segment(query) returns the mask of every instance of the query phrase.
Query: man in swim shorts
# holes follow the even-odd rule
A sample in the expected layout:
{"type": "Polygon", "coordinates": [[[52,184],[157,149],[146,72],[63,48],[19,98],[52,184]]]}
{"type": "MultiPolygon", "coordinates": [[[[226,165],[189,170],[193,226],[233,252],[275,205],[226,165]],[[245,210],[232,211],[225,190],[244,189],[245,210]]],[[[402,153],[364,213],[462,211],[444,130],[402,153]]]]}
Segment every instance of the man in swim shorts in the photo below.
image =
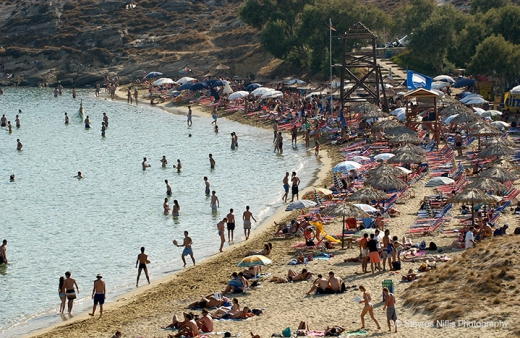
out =
{"type": "Polygon", "coordinates": [[[75,279],[71,278],[71,274],[68,270],[65,274],[66,279],[65,280],[63,285],[65,289],[66,296],[68,300],[68,312],[70,317],[73,306],[74,299],[76,299],[76,293],[80,294],[79,293],[79,288],[75,279]]]}
{"type": "Polygon", "coordinates": [[[209,154],[210,168],[213,169],[215,168],[215,164],[216,164],[214,159],[212,155],[213,154],[209,154]]]}
{"type": "Polygon", "coordinates": [[[93,309],[92,313],[88,314],[94,317],[96,309],[98,303],[100,307],[100,318],[102,315],[103,309],[103,305],[105,301],[106,295],[106,287],[105,283],[102,279],[102,274],[97,274],[95,282],[94,280],[94,285],[92,293],[92,297],[94,301],[93,309]]]}
{"type": "Polygon", "coordinates": [[[149,264],[148,257],[144,252],[146,247],[141,247],[141,252],[137,257],[136,264],[136,268],[138,268],[138,274],[137,278],[136,287],[138,287],[138,284],[139,280],[142,270],[144,270],[146,278],[149,284],[150,284],[150,282],[147,267],[148,262],[149,264]]]}
{"type": "Polygon", "coordinates": [[[199,327],[200,331],[208,333],[213,331],[213,320],[212,318],[206,309],[202,309],[202,318],[200,318],[197,322],[197,326],[199,327]]]}
{"type": "Polygon", "coordinates": [[[3,243],[0,247],[0,264],[8,264],[8,261],[6,257],[6,250],[7,240],[5,239],[4,238],[3,243]]]}
{"type": "Polygon", "coordinates": [[[234,237],[235,221],[235,217],[233,213],[234,210],[231,208],[229,213],[228,213],[226,217],[227,219],[228,240],[230,242],[234,241],[234,237]]]}
{"type": "Polygon", "coordinates": [[[184,257],[188,255],[191,257],[194,266],[195,264],[195,259],[194,259],[192,247],[191,247],[193,243],[192,239],[188,236],[188,231],[184,231],[184,235],[185,237],[182,245],[179,245],[174,239],[174,244],[178,247],[180,246],[184,247],[181,257],[183,261],[184,265],[185,268],[186,264],[186,261],[184,257]]]}
{"type": "Polygon", "coordinates": [[[249,206],[246,206],[246,210],[243,214],[244,233],[247,241],[250,235],[251,225],[251,219],[253,219],[256,223],[256,220],[253,215],[249,210],[249,206]]]}
{"type": "Polygon", "coordinates": [[[383,291],[383,292],[385,300],[385,304],[383,308],[383,312],[386,308],[387,320],[387,322],[389,330],[390,333],[391,331],[391,325],[390,321],[394,321],[395,331],[397,334],[397,324],[396,326],[397,317],[395,307],[395,296],[391,293],[390,293],[388,288],[384,286],[383,291]]]}
{"type": "Polygon", "coordinates": [[[166,193],[168,197],[171,197],[172,193],[172,189],[170,184],[169,184],[168,180],[165,180],[166,187],[167,191],[166,193]]]}
{"type": "Polygon", "coordinates": [[[210,183],[207,177],[204,177],[205,187],[205,193],[206,195],[210,195],[210,183]]]}
{"type": "Polygon", "coordinates": [[[286,172],[285,178],[284,176],[282,183],[283,181],[283,187],[285,192],[282,198],[283,201],[286,202],[287,202],[288,195],[289,189],[289,172],[286,172]]]}
{"type": "Polygon", "coordinates": [[[219,200],[217,196],[216,195],[216,191],[212,191],[211,201],[210,202],[210,206],[212,210],[213,213],[217,212],[217,208],[219,207],[219,200]]]}
{"type": "Polygon", "coordinates": [[[221,242],[219,250],[219,252],[222,252],[223,246],[225,242],[225,225],[227,222],[227,218],[223,218],[223,220],[218,223],[217,222],[218,235],[220,236],[221,242]]]}
{"type": "Polygon", "coordinates": [[[293,202],[295,195],[298,201],[299,198],[299,189],[300,179],[297,177],[296,172],[292,172],[292,176],[291,180],[292,186],[291,188],[292,196],[291,202],[293,202]]]}
{"type": "Polygon", "coordinates": [[[462,137],[460,131],[455,137],[454,141],[455,143],[455,149],[457,150],[459,158],[461,155],[462,157],[462,137]]]}

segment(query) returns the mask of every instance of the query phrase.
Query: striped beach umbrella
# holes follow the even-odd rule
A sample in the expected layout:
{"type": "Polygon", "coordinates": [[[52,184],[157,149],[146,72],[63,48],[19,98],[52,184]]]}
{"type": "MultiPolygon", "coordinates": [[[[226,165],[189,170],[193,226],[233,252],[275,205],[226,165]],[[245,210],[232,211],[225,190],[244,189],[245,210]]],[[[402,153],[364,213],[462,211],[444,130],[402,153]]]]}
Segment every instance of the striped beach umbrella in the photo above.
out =
{"type": "Polygon", "coordinates": [[[262,255],[252,255],[242,259],[237,265],[237,266],[242,267],[247,267],[264,265],[268,265],[272,263],[272,261],[268,258],[262,255]]]}

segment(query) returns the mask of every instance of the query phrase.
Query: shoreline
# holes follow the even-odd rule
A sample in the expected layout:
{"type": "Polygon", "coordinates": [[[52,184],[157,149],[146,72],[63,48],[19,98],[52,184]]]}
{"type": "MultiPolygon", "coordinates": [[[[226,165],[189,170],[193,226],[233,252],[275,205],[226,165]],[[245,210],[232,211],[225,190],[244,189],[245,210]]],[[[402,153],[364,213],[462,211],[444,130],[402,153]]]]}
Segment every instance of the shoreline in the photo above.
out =
{"type": "MultiPolygon", "coordinates": [[[[274,214],[258,225],[251,233],[249,240],[243,240],[231,246],[225,247],[222,253],[214,253],[199,260],[195,266],[189,265],[184,269],[170,273],[152,281],[151,284],[145,284],[134,290],[122,294],[118,296],[104,306],[104,310],[103,321],[111,312],[124,311],[124,306],[130,306],[134,303],[146,298],[147,292],[155,293],[160,292],[162,288],[175,284],[187,274],[193,273],[193,270],[202,269],[206,266],[216,264],[219,259],[225,260],[231,258],[221,256],[231,256],[238,251],[245,249],[246,245],[251,249],[263,246],[257,242],[265,242],[264,237],[272,235],[270,230],[274,221],[279,222],[292,217],[293,213],[285,212],[285,205],[281,205],[278,209],[274,209],[274,214]]],[[[74,316],[65,322],[57,323],[45,328],[38,329],[25,336],[30,337],[53,337],[62,336],[60,332],[70,326],[75,330],[74,326],[78,326],[89,325],[93,318],[89,316],[88,310],[74,316]]],[[[320,153],[318,160],[320,164],[318,168],[311,174],[312,176],[308,186],[299,191],[302,195],[314,186],[321,186],[327,180],[329,173],[332,168],[332,159],[329,155],[329,151],[323,149],[320,153]]],[[[154,106],[168,113],[183,115],[182,106],[167,106],[167,104],[158,104],[154,106]]],[[[207,117],[211,117],[210,113],[206,111],[200,106],[196,106],[192,105],[193,116],[199,115],[207,117]]],[[[219,116],[219,118],[223,118],[250,126],[251,127],[262,128],[260,126],[249,123],[243,123],[234,119],[230,119],[226,116],[219,116]]],[[[116,94],[116,101],[125,101],[125,99],[116,94]]],[[[64,332],[63,336],[70,336],[70,332],[64,332]]],[[[122,330],[122,328],[115,328],[114,331],[118,330],[122,330]]],[[[82,327],[79,331],[85,331],[82,327]]]]}

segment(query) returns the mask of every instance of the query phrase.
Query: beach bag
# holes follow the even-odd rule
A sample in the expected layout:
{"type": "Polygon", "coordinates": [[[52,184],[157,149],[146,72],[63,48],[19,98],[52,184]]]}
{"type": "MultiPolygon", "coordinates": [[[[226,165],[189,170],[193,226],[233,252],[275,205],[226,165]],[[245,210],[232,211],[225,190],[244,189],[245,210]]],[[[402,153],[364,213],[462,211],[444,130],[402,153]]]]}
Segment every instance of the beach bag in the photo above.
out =
{"type": "Polygon", "coordinates": [[[395,270],[400,270],[401,268],[401,263],[398,261],[394,262],[392,262],[392,269],[395,270]]]}
{"type": "Polygon", "coordinates": [[[435,251],[437,250],[437,246],[434,242],[430,242],[428,249],[428,250],[435,251]]]}
{"type": "Polygon", "coordinates": [[[291,337],[292,333],[290,327],[286,327],[288,328],[285,328],[282,332],[283,337],[291,337]]]}
{"type": "Polygon", "coordinates": [[[517,227],[516,229],[515,227],[514,234],[519,235],[520,235],[520,227],[517,227]]]}
{"type": "Polygon", "coordinates": [[[419,244],[419,249],[421,250],[425,250],[427,246],[426,247],[426,243],[427,242],[423,241],[419,244]]]}

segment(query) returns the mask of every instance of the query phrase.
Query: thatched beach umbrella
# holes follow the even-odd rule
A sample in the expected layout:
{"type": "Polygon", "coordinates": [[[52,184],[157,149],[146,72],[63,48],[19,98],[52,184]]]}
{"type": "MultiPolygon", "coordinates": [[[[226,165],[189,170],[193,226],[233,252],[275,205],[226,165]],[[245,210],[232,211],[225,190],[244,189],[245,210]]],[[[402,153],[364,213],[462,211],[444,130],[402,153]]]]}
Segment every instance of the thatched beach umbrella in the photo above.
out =
{"type": "Polygon", "coordinates": [[[369,110],[371,111],[363,112],[361,115],[361,119],[366,120],[374,118],[381,118],[390,116],[386,113],[380,110],[369,110]]]}
{"type": "Polygon", "coordinates": [[[416,137],[416,132],[407,127],[403,125],[396,127],[387,129],[385,132],[385,135],[398,135],[406,133],[408,134],[415,135],[416,137]]]}
{"type": "Polygon", "coordinates": [[[496,157],[508,155],[511,155],[515,153],[515,150],[510,147],[505,146],[496,144],[488,147],[477,154],[477,157],[483,158],[496,157]]]}
{"type": "Polygon", "coordinates": [[[351,107],[349,111],[361,113],[366,113],[372,111],[380,111],[380,108],[377,106],[371,103],[367,102],[363,102],[363,103],[358,104],[351,107]]]}
{"type": "Polygon", "coordinates": [[[495,199],[489,195],[486,194],[479,190],[475,189],[463,189],[461,192],[456,194],[451,198],[446,201],[446,203],[467,203],[471,204],[472,221],[472,225],[474,225],[474,204],[479,203],[492,204],[497,203],[495,199]]]}
{"type": "MultiPolygon", "coordinates": [[[[495,127],[491,125],[487,124],[487,125],[480,126],[479,128],[471,130],[469,134],[473,136],[477,136],[478,138],[478,149],[480,152],[481,146],[481,142],[480,137],[483,136],[495,136],[500,135],[503,133],[495,127]]],[[[476,124],[480,121],[478,121],[474,123],[476,124]]]]}
{"type": "Polygon", "coordinates": [[[405,133],[406,134],[395,135],[397,136],[393,136],[387,141],[390,143],[404,143],[419,144],[423,143],[423,140],[422,140],[416,136],[411,134],[405,133]]]}
{"type": "Polygon", "coordinates": [[[487,169],[479,173],[478,177],[487,178],[495,180],[501,182],[511,181],[515,181],[518,177],[517,175],[503,168],[497,167],[493,167],[488,169],[487,169]]]}
{"type": "Polygon", "coordinates": [[[426,154],[426,150],[418,146],[411,144],[406,144],[404,145],[399,147],[394,151],[397,152],[406,152],[413,153],[417,154],[424,155],[426,154]]]}
{"type": "Polygon", "coordinates": [[[396,176],[392,175],[379,176],[381,177],[374,176],[367,179],[364,183],[378,189],[385,190],[385,191],[390,190],[401,190],[407,187],[407,183],[402,180],[396,176]]]}
{"type": "Polygon", "coordinates": [[[514,162],[509,159],[504,158],[500,158],[491,162],[489,165],[490,168],[497,168],[510,169],[514,171],[516,171],[520,170],[520,167],[514,162]]]}
{"type": "Polygon", "coordinates": [[[386,162],[389,163],[420,163],[427,162],[425,155],[413,153],[414,152],[395,152],[395,156],[391,158],[386,162]]]}
{"type": "Polygon", "coordinates": [[[397,127],[401,127],[404,126],[403,124],[395,120],[391,119],[386,119],[388,120],[384,120],[376,122],[372,127],[375,130],[385,130],[397,127]]]}
{"type": "Polygon", "coordinates": [[[450,121],[450,123],[457,124],[462,124],[476,121],[481,118],[478,114],[472,111],[468,111],[470,112],[464,112],[460,113],[450,121]]]}
{"type": "Polygon", "coordinates": [[[478,177],[477,179],[466,186],[465,188],[470,189],[472,188],[477,189],[488,192],[500,192],[502,196],[503,194],[507,189],[507,187],[500,183],[492,179],[483,177],[478,177]]]}
{"type": "Polygon", "coordinates": [[[443,109],[439,112],[442,116],[449,116],[466,112],[472,112],[471,108],[465,106],[459,103],[452,103],[443,109]]]}
{"type": "Polygon", "coordinates": [[[342,249],[344,249],[344,241],[345,221],[346,217],[359,218],[368,218],[371,216],[365,212],[358,207],[350,203],[341,203],[334,205],[323,210],[323,214],[328,215],[339,217],[339,216],[343,216],[342,237],[342,249]]]}
{"type": "Polygon", "coordinates": [[[382,164],[369,170],[368,171],[366,175],[369,178],[375,178],[384,176],[388,175],[395,176],[399,177],[404,175],[404,172],[400,169],[392,165],[391,165],[384,163],[382,164]]]}
{"type": "Polygon", "coordinates": [[[506,138],[500,137],[493,137],[483,141],[483,145],[486,146],[491,146],[496,144],[508,147],[515,147],[516,145],[514,142],[506,138]]]}
{"type": "Polygon", "coordinates": [[[368,186],[361,189],[355,192],[351,195],[346,198],[346,200],[351,201],[356,201],[365,202],[386,200],[388,198],[388,194],[386,193],[368,186]]]}

